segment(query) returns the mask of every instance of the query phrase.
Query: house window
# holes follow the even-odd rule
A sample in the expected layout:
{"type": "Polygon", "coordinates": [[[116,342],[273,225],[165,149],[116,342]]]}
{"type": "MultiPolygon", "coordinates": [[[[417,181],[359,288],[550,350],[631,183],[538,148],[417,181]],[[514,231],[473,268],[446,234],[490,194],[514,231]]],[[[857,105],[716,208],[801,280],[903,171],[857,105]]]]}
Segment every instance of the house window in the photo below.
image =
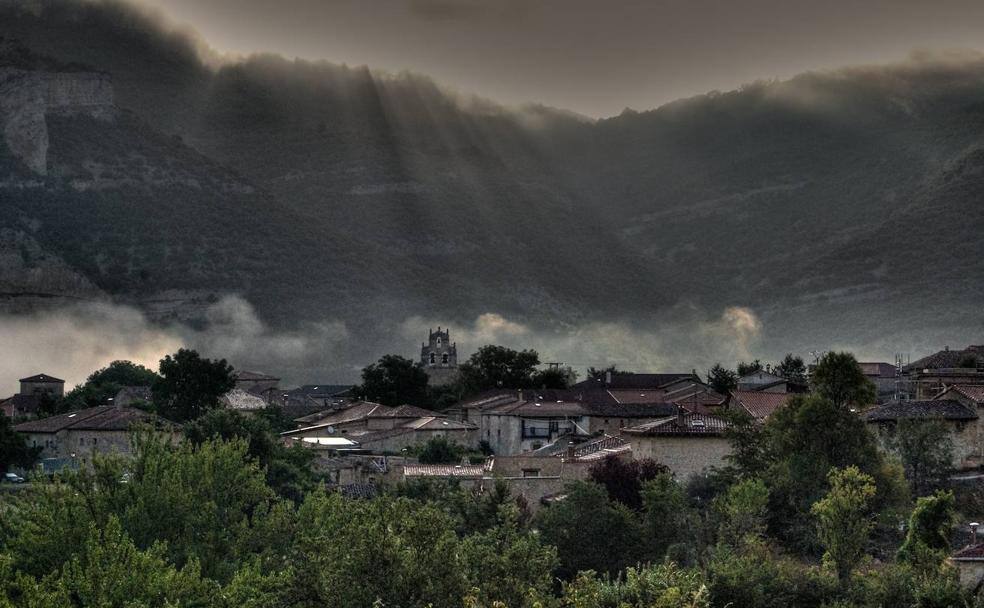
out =
{"type": "Polygon", "coordinates": [[[429,360],[430,364],[434,364],[436,361],[436,357],[435,353],[430,353],[429,360]]]}
{"type": "Polygon", "coordinates": [[[92,444],[94,445],[97,444],[98,439],[94,437],[92,440],[92,444]]]}
{"type": "Polygon", "coordinates": [[[443,354],[442,357],[442,363],[444,364],[448,364],[449,362],[449,355],[447,354],[443,354]]]}
{"type": "Polygon", "coordinates": [[[85,444],[84,437],[80,437],[80,445],[84,445],[85,444]]]}
{"type": "Polygon", "coordinates": [[[550,434],[557,433],[559,429],[559,422],[555,420],[551,420],[550,422],[549,420],[549,430],[550,434]]]}
{"type": "Polygon", "coordinates": [[[524,478],[533,477],[540,477],[540,469],[522,469],[522,475],[524,478]]]}

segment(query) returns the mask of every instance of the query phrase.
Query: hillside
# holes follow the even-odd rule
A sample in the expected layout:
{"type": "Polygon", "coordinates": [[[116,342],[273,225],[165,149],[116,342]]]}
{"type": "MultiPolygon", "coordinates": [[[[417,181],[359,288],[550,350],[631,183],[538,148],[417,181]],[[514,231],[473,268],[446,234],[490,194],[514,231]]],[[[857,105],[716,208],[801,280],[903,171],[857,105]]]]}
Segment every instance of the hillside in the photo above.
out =
{"type": "Polygon", "coordinates": [[[243,294],[276,328],[329,319],[343,319],[359,333],[358,357],[401,345],[393,332],[410,316],[465,325],[485,312],[496,312],[547,334],[587,323],[619,323],[625,332],[658,332],[685,317],[716,316],[725,306],[750,306],[765,322],[760,350],[806,350],[820,346],[872,344],[886,353],[978,332],[983,247],[980,191],[984,165],[984,61],[979,57],[918,58],[894,65],[806,74],[790,81],[761,83],[594,122],[544,107],[511,109],[453,94],[422,76],[378,74],[367,69],[258,56],[209,67],[200,57],[197,43],[120,4],[44,1],[28,12],[17,3],[0,4],[6,34],[58,65],[72,62],[111,76],[119,115],[112,123],[79,116],[47,116],[50,145],[46,177],[4,155],[0,171],[9,183],[42,183],[38,188],[4,188],[2,228],[29,236],[44,252],[100,291],[152,311],[192,318],[202,301],[228,293],[243,294]]]}

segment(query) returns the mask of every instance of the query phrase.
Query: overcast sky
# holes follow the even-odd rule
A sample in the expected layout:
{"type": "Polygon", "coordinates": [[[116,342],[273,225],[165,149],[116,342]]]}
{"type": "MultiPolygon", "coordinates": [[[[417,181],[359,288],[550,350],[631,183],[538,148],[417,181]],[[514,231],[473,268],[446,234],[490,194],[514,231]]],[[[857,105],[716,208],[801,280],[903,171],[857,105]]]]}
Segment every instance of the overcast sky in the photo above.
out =
{"type": "Polygon", "coordinates": [[[217,50],[243,53],[262,50],[395,71],[406,69],[426,74],[463,92],[476,93],[508,104],[539,102],[595,116],[618,114],[625,107],[648,109],[674,99],[716,89],[725,90],[756,79],[788,77],[805,70],[903,59],[914,49],[984,49],[984,0],[597,0],[143,0],[162,9],[175,20],[193,26],[217,50]]]}

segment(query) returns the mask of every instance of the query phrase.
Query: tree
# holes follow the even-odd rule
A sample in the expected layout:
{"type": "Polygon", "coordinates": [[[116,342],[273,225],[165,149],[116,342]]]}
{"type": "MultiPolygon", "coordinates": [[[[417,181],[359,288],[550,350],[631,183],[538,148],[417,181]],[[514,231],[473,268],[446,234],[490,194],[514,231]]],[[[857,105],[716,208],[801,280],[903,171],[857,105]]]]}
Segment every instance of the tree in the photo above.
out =
{"type": "Polygon", "coordinates": [[[692,550],[696,518],[689,506],[684,488],[674,480],[670,473],[662,473],[643,484],[644,521],[648,530],[648,550],[654,559],[661,560],[667,556],[679,563],[690,563],[696,552],[692,550]]]}
{"type": "Polygon", "coordinates": [[[485,345],[470,357],[468,361],[459,367],[460,380],[469,392],[475,392],[496,388],[529,388],[534,386],[534,375],[540,362],[538,353],[533,350],[517,351],[506,347],[494,345],[485,345]]]}
{"type": "Polygon", "coordinates": [[[724,543],[738,548],[749,541],[761,538],[765,533],[769,494],[767,486],[761,479],[749,478],[738,482],[729,487],[725,494],[714,500],[714,508],[720,517],[719,539],[724,543]]]}
{"type": "Polygon", "coordinates": [[[515,507],[506,507],[504,522],[484,532],[472,535],[462,541],[460,550],[461,568],[468,588],[475,590],[475,600],[487,605],[500,601],[505,606],[518,608],[533,607],[529,596],[544,597],[549,595],[553,580],[552,574],[559,564],[556,549],[541,542],[537,536],[527,534],[519,528],[515,507]]]}
{"type": "Polygon", "coordinates": [[[642,492],[643,483],[655,479],[658,475],[668,473],[668,468],[651,459],[625,459],[616,454],[611,454],[591,465],[588,471],[589,478],[605,488],[610,499],[618,502],[634,510],[641,510],[643,505],[642,492]]]}
{"type": "Polygon", "coordinates": [[[858,407],[866,406],[874,402],[876,394],[875,386],[864,374],[855,358],[852,354],[844,352],[830,352],[822,356],[812,374],[811,381],[814,392],[841,407],[853,406],[858,407]]]}
{"type": "Polygon", "coordinates": [[[423,446],[418,455],[418,459],[421,464],[452,464],[459,463],[464,453],[464,448],[442,436],[430,438],[423,446]]]}
{"type": "Polygon", "coordinates": [[[78,555],[72,558],[61,570],[43,579],[40,584],[26,593],[26,605],[56,608],[72,608],[76,606],[139,606],[149,608],[167,608],[173,606],[198,606],[215,605],[220,599],[220,586],[215,582],[202,577],[197,563],[193,561],[180,570],[167,562],[163,545],[156,545],[145,551],[138,549],[124,531],[118,519],[111,516],[104,529],[90,528],[85,542],[78,555]]]}
{"type": "Polygon", "coordinates": [[[832,469],[829,475],[830,490],[825,497],[813,505],[811,512],[817,520],[818,535],[826,550],[825,557],[833,562],[842,585],[846,585],[852,572],[863,558],[872,527],[871,503],[876,493],[875,481],[856,467],[852,466],[844,469],[832,469]]]}
{"type": "Polygon", "coordinates": [[[298,502],[303,498],[303,494],[314,487],[315,480],[310,466],[315,456],[314,452],[299,446],[285,447],[278,439],[266,417],[258,414],[248,415],[234,410],[218,409],[210,411],[184,426],[183,431],[187,440],[197,446],[211,440],[242,440],[246,442],[248,455],[256,460],[265,471],[267,483],[280,495],[298,502]]]}
{"type": "Polygon", "coordinates": [[[363,384],[354,390],[360,398],[390,406],[396,406],[404,404],[421,405],[428,405],[428,375],[421,365],[398,355],[384,355],[375,363],[363,369],[362,374],[363,384]]]}
{"type": "Polygon", "coordinates": [[[739,361],[737,365],[737,372],[738,378],[764,370],[763,365],[759,359],[757,359],[750,363],[739,361]]]}
{"type": "Polygon", "coordinates": [[[153,400],[160,414],[169,419],[180,422],[193,420],[209,410],[219,406],[219,397],[236,387],[232,367],[223,359],[215,361],[202,357],[194,350],[180,349],[176,354],[165,356],[160,363],[160,378],[156,380],[152,387],[153,400]]]}
{"type": "Polygon", "coordinates": [[[776,374],[785,378],[792,383],[797,384],[806,384],[807,378],[807,368],[803,359],[788,352],[780,363],[777,364],[774,370],[776,374]]]}
{"type": "Polygon", "coordinates": [[[632,511],[623,505],[610,502],[604,489],[595,483],[576,482],[566,486],[564,499],[538,512],[534,520],[534,525],[540,532],[545,542],[556,547],[561,564],[557,573],[562,579],[571,580],[578,571],[591,570],[603,573],[615,574],[626,567],[637,563],[647,555],[645,529],[632,511]]]}
{"type": "Polygon", "coordinates": [[[953,443],[947,424],[939,420],[903,419],[898,421],[894,434],[888,443],[890,448],[898,455],[914,495],[923,496],[942,486],[951,473],[953,466],[953,443]]]}
{"type": "Polygon", "coordinates": [[[861,418],[847,409],[817,395],[804,395],[795,397],[769,417],[764,425],[742,425],[728,433],[735,451],[730,459],[738,477],[759,477],[769,489],[769,533],[791,548],[810,554],[815,548],[815,528],[807,515],[810,507],[828,491],[828,474],[831,468],[855,467],[875,479],[878,492],[873,504],[878,511],[891,511],[908,500],[901,468],[893,468],[880,453],[877,442],[861,418]]]}
{"type": "Polygon", "coordinates": [[[943,562],[950,547],[950,536],[952,527],[956,520],[955,498],[952,491],[937,491],[934,495],[917,498],[916,506],[910,517],[905,541],[898,552],[898,559],[909,563],[937,566],[943,562]],[[924,564],[927,560],[931,564],[924,564]]]}
{"type": "Polygon", "coordinates": [[[724,367],[720,364],[715,364],[707,373],[707,380],[709,385],[717,392],[721,394],[726,395],[737,388],[738,380],[738,375],[733,371],[724,367]]]}
{"type": "Polygon", "coordinates": [[[602,368],[588,367],[586,371],[586,379],[591,380],[604,381],[609,373],[612,376],[627,375],[631,375],[631,372],[619,370],[615,365],[611,365],[606,368],[602,368]]]}
{"type": "Polygon", "coordinates": [[[11,421],[4,413],[0,411],[0,475],[13,467],[30,468],[37,459],[40,449],[28,447],[24,436],[14,431],[11,421]]]}
{"type": "Polygon", "coordinates": [[[567,389],[577,381],[577,373],[571,368],[550,367],[544,370],[534,371],[532,378],[532,386],[535,388],[548,389],[567,389]]]}
{"type": "Polygon", "coordinates": [[[67,411],[100,405],[104,405],[125,386],[134,386],[149,387],[159,380],[158,374],[143,366],[124,360],[118,360],[112,362],[106,367],[92,373],[84,384],[78,386],[65,395],[63,409],[67,411]]]}

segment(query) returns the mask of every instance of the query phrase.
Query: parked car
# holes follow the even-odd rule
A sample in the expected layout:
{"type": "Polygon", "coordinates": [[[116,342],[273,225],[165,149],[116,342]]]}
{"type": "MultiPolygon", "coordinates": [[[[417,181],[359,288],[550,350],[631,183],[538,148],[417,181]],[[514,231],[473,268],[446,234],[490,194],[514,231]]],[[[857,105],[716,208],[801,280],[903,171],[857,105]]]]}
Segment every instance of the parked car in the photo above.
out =
{"type": "Polygon", "coordinates": [[[8,483],[24,483],[26,479],[14,473],[6,472],[3,477],[1,481],[8,483]]]}

